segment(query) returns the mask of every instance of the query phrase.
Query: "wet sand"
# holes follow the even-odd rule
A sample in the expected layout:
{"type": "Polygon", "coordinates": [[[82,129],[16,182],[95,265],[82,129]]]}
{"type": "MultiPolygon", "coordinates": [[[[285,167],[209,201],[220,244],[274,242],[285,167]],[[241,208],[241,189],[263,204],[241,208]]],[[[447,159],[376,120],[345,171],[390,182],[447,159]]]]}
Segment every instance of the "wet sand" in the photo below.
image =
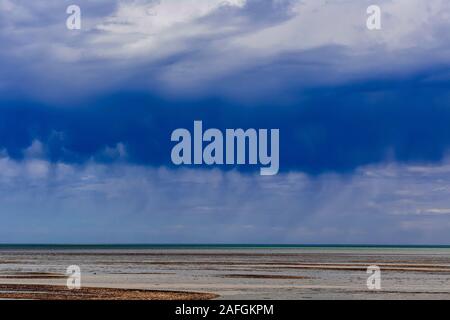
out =
{"type": "Polygon", "coordinates": [[[61,274],[45,272],[22,272],[20,273],[6,273],[0,274],[0,279],[59,279],[57,278],[62,279],[62,278],[66,279],[68,277],[64,274],[61,274]]]}
{"type": "Polygon", "coordinates": [[[359,248],[265,248],[251,249],[247,248],[179,249],[142,249],[0,249],[0,298],[65,299],[285,299],[450,299],[450,249],[442,248],[433,249],[359,248]],[[69,292],[64,287],[66,282],[65,271],[68,265],[79,265],[82,272],[82,291],[69,292]],[[370,264],[381,267],[381,291],[372,291],[367,288],[367,268],[370,264]]]}

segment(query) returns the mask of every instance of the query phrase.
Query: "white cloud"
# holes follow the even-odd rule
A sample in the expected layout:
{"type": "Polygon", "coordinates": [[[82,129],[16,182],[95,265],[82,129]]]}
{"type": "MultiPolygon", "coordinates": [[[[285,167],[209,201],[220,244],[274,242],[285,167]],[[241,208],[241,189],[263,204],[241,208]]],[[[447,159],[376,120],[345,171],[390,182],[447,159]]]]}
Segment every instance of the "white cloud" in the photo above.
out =
{"type": "Polygon", "coordinates": [[[196,242],[266,242],[307,243],[442,243],[450,241],[448,229],[448,218],[450,203],[448,192],[450,173],[412,173],[409,166],[388,164],[361,168],[353,176],[332,174],[310,177],[301,173],[284,173],[269,178],[232,171],[151,168],[124,164],[104,165],[91,162],[83,166],[53,163],[31,157],[17,163],[4,155],[0,160],[0,203],[3,223],[0,227],[0,241],[53,241],[196,242]],[[37,235],[34,230],[40,230],[52,227],[46,234],[37,235]]]}
{"type": "Polygon", "coordinates": [[[366,11],[369,1],[283,0],[264,2],[237,0],[207,0],[117,1],[112,5],[104,1],[94,4],[80,2],[83,14],[83,31],[72,32],[64,28],[65,8],[59,1],[50,1],[45,7],[39,3],[1,1],[4,11],[0,19],[5,26],[0,33],[0,39],[5,44],[1,55],[4,64],[17,66],[9,79],[9,85],[22,86],[27,93],[49,98],[64,94],[78,96],[130,85],[134,89],[196,94],[214,90],[224,94],[236,94],[241,86],[235,79],[253,72],[252,85],[258,87],[262,92],[282,88],[323,83],[339,83],[359,77],[369,77],[381,74],[413,72],[431,64],[449,64],[450,38],[445,35],[450,26],[450,2],[443,0],[383,0],[378,2],[382,10],[382,31],[370,31],[365,27],[366,11]],[[277,68],[270,74],[273,79],[268,79],[263,70],[277,68]],[[281,67],[285,55],[289,55],[289,63],[281,67]],[[296,77],[285,73],[289,70],[296,73],[296,77]],[[25,61],[35,61],[31,66],[25,61]],[[55,84],[61,89],[55,92],[55,84]]]}
{"type": "Polygon", "coordinates": [[[449,215],[450,213],[450,209],[448,208],[429,208],[431,209],[426,209],[418,210],[418,213],[421,214],[423,213],[428,214],[445,215],[449,215]]]}

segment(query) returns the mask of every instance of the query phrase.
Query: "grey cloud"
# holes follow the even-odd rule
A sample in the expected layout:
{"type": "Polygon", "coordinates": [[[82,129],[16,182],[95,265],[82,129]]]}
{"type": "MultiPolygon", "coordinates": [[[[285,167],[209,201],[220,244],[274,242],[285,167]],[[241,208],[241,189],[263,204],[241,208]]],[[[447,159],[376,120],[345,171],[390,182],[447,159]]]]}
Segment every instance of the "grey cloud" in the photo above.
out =
{"type": "Polygon", "coordinates": [[[296,90],[305,86],[341,83],[350,80],[409,73],[435,65],[448,65],[450,42],[441,33],[450,27],[450,21],[444,13],[450,11],[450,4],[440,0],[379,1],[384,13],[383,30],[371,34],[365,27],[366,9],[370,1],[341,1],[331,2],[323,0],[293,1],[228,0],[226,7],[222,1],[98,1],[79,1],[83,17],[83,30],[72,32],[65,29],[65,7],[68,2],[55,1],[35,2],[2,0],[0,39],[2,43],[1,61],[0,93],[20,96],[27,95],[46,100],[53,99],[60,100],[126,89],[149,91],[171,95],[178,94],[194,95],[212,93],[233,97],[247,96],[258,97],[261,92],[296,90]],[[243,79],[247,80],[248,91],[239,93],[243,79]]]}
{"type": "Polygon", "coordinates": [[[215,170],[173,170],[117,164],[107,166],[91,163],[85,166],[54,164],[33,157],[18,163],[4,156],[0,161],[0,203],[2,211],[1,241],[60,242],[82,241],[89,242],[199,242],[312,243],[449,243],[448,215],[444,214],[450,205],[445,177],[450,178],[450,171],[444,164],[439,174],[434,173],[435,167],[429,167],[427,172],[414,173],[409,166],[388,164],[376,167],[361,168],[352,177],[330,174],[310,178],[300,173],[286,173],[273,177],[267,177],[215,170]]]}

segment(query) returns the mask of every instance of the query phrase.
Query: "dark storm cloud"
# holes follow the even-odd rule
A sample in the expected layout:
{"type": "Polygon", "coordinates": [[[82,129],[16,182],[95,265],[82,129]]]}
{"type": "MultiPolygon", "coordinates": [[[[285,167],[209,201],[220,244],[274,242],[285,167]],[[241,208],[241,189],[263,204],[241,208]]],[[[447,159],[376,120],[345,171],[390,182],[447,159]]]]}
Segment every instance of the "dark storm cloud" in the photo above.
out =
{"type": "Polygon", "coordinates": [[[127,153],[126,161],[153,166],[171,166],[170,151],[173,145],[169,137],[175,128],[192,128],[194,120],[203,120],[204,126],[222,129],[231,128],[279,128],[281,133],[280,148],[281,171],[297,170],[315,174],[329,171],[348,172],[360,166],[385,161],[416,162],[436,162],[442,160],[450,145],[450,120],[449,97],[446,81],[429,81],[436,73],[430,72],[395,81],[381,80],[329,88],[325,87],[300,91],[298,99],[278,104],[277,98],[254,106],[245,106],[219,98],[170,100],[137,93],[114,94],[76,108],[70,107],[60,108],[17,101],[2,101],[0,111],[0,148],[16,159],[21,159],[29,146],[36,140],[44,144],[44,157],[54,162],[82,163],[93,158],[101,162],[118,160],[113,156],[109,157],[103,154],[104,150],[123,144],[127,153]]]}

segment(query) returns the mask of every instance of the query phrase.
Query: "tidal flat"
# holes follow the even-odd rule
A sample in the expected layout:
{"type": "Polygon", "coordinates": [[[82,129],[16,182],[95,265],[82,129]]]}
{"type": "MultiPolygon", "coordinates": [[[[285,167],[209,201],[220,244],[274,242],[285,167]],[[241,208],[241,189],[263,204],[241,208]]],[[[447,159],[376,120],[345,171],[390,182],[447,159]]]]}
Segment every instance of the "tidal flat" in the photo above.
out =
{"type": "Polygon", "coordinates": [[[0,248],[0,298],[53,299],[158,299],[321,299],[450,299],[450,248],[376,247],[290,247],[188,246],[53,246],[9,246],[0,248]],[[80,266],[82,290],[67,290],[66,285],[67,279],[66,270],[71,265],[80,266]],[[367,267],[377,265],[381,271],[381,290],[369,290],[367,286],[367,267]]]}

